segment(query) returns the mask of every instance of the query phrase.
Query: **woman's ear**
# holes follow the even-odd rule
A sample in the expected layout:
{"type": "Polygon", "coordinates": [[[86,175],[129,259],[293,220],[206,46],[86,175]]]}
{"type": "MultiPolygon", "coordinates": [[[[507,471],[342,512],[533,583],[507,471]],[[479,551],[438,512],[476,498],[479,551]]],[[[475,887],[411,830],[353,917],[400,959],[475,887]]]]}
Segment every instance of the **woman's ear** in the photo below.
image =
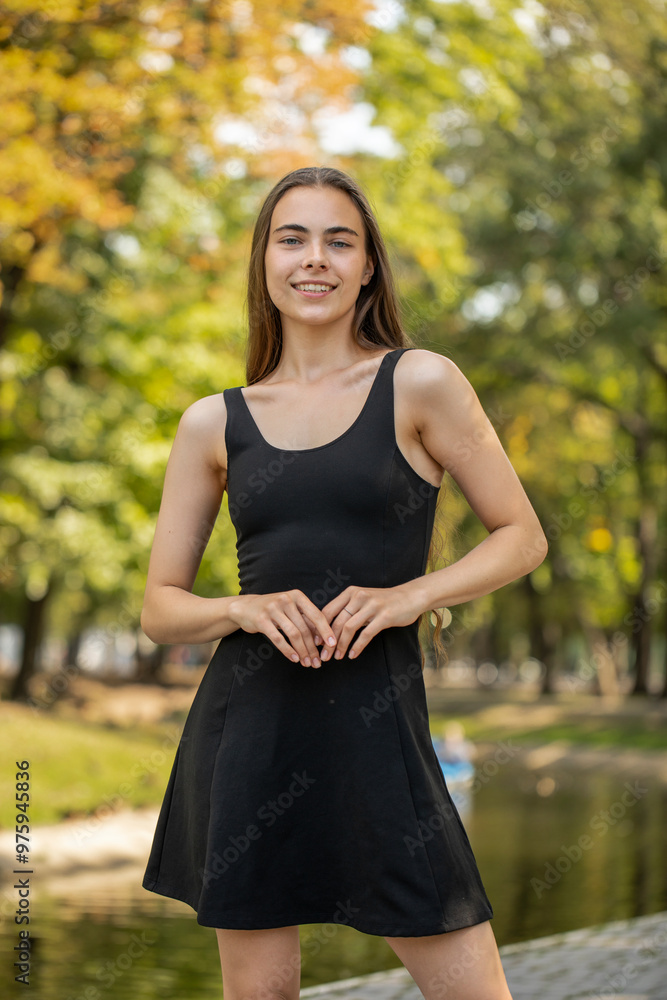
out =
{"type": "Polygon", "coordinates": [[[364,275],[362,280],[362,284],[368,284],[375,270],[373,261],[371,256],[369,255],[367,259],[367,266],[364,272],[364,275]]]}

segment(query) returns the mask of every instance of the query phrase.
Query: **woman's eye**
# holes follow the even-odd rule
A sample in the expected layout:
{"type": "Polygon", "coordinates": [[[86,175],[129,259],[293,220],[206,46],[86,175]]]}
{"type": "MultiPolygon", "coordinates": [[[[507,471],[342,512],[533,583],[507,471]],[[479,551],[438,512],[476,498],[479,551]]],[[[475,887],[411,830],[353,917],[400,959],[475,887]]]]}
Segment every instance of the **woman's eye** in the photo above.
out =
{"type": "MultiPolygon", "coordinates": [[[[292,240],[298,243],[299,242],[298,238],[293,237],[289,237],[280,241],[281,243],[288,244],[288,241],[292,240]]],[[[336,243],[343,247],[350,246],[344,241],[340,240],[332,241],[332,245],[336,243]]],[[[294,245],[290,243],[289,245],[294,245]]]]}

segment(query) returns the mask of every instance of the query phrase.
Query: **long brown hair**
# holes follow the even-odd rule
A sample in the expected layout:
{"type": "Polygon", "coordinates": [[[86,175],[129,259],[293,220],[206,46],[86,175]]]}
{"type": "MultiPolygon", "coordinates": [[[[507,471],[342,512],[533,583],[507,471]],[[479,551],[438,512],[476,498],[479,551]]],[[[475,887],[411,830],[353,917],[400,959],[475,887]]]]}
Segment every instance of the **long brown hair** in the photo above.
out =
{"type": "MultiPolygon", "coordinates": [[[[245,355],[246,382],[248,386],[264,378],[278,365],[282,350],[282,327],[280,313],[270,297],[266,283],[265,258],[274,208],[286,192],[297,186],[320,188],[329,187],[346,192],[360,212],[364,225],[366,254],[371,256],[375,270],[368,284],[361,286],[352,323],[353,336],[359,346],[369,350],[382,346],[394,349],[418,346],[403,329],[399,302],[388,254],[378,223],[367,197],[358,183],[345,172],[333,167],[312,166],[297,169],[284,176],[270,191],[263,202],[254,227],[248,272],[246,299],[248,334],[245,355]]],[[[442,551],[442,539],[435,525],[427,559],[427,568],[433,568],[442,551]]],[[[436,609],[433,641],[437,652],[445,655],[445,648],[441,638],[442,614],[436,609]]],[[[419,626],[431,620],[431,611],[425,611],[418,617],[419,626]]],[[[440,490],[437,507],[441,504],[445,490],[440,490]]],[[[420,663],[424,667],[423,649],[420,663]]]]}

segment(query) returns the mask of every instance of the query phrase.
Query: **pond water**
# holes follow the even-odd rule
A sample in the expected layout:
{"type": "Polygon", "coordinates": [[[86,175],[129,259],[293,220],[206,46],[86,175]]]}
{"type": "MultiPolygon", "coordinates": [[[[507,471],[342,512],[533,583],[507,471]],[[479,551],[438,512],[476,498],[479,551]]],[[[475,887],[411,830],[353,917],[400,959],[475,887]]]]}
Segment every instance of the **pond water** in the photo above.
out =
{"type": "MultiPolygon", "coordinates": [[[[554,767],[540,777],[512,759],[490,776],[478,768],[476,784],[466,797],[452,790],[495,912],[492,924],[498,945],[613,920],[667,910],[667,785],[643,777],[575,771],[554,767]]],[[[84,873],[42,883],[34,876],[30,930],[33,947],[29,990],[25,994],[14,980],[18,931],[5,901],[17,899],[9,884],[3,885],[2,961],[0,983],[3,996],[27,995],[38,1000],[134,1000],[159,997],[168,1000],[219,1000],[223,993],[215,930],[197,925],[194,911],[186,904],[150,893],[140,886],[143,870],[125,867],[101,874],[84,873]]],[[[342,924],[302,925],[302,987],[401,966],[384,938],[366,935],[342,924]]]]}

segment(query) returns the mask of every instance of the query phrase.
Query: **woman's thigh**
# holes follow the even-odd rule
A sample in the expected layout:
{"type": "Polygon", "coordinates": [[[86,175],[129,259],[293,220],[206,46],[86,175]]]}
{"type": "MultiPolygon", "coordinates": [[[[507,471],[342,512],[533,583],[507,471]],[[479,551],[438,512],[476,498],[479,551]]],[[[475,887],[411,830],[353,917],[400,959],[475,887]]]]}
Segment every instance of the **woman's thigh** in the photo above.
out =
{"type": "Polygon", "coordinates": [[[486,920],[475,925],[440,934],[417,937],[385,937],[416,983],[426,1000],[512,1000],[490,921],[486,920]]]}
{"type": "Polygon", "coordinates": [[[298,924],[284,927],[256,930],[216,929],[222,969],[223,992],[225,1000],[298,1000],[300,985],[301,955],[298,924]]]}

